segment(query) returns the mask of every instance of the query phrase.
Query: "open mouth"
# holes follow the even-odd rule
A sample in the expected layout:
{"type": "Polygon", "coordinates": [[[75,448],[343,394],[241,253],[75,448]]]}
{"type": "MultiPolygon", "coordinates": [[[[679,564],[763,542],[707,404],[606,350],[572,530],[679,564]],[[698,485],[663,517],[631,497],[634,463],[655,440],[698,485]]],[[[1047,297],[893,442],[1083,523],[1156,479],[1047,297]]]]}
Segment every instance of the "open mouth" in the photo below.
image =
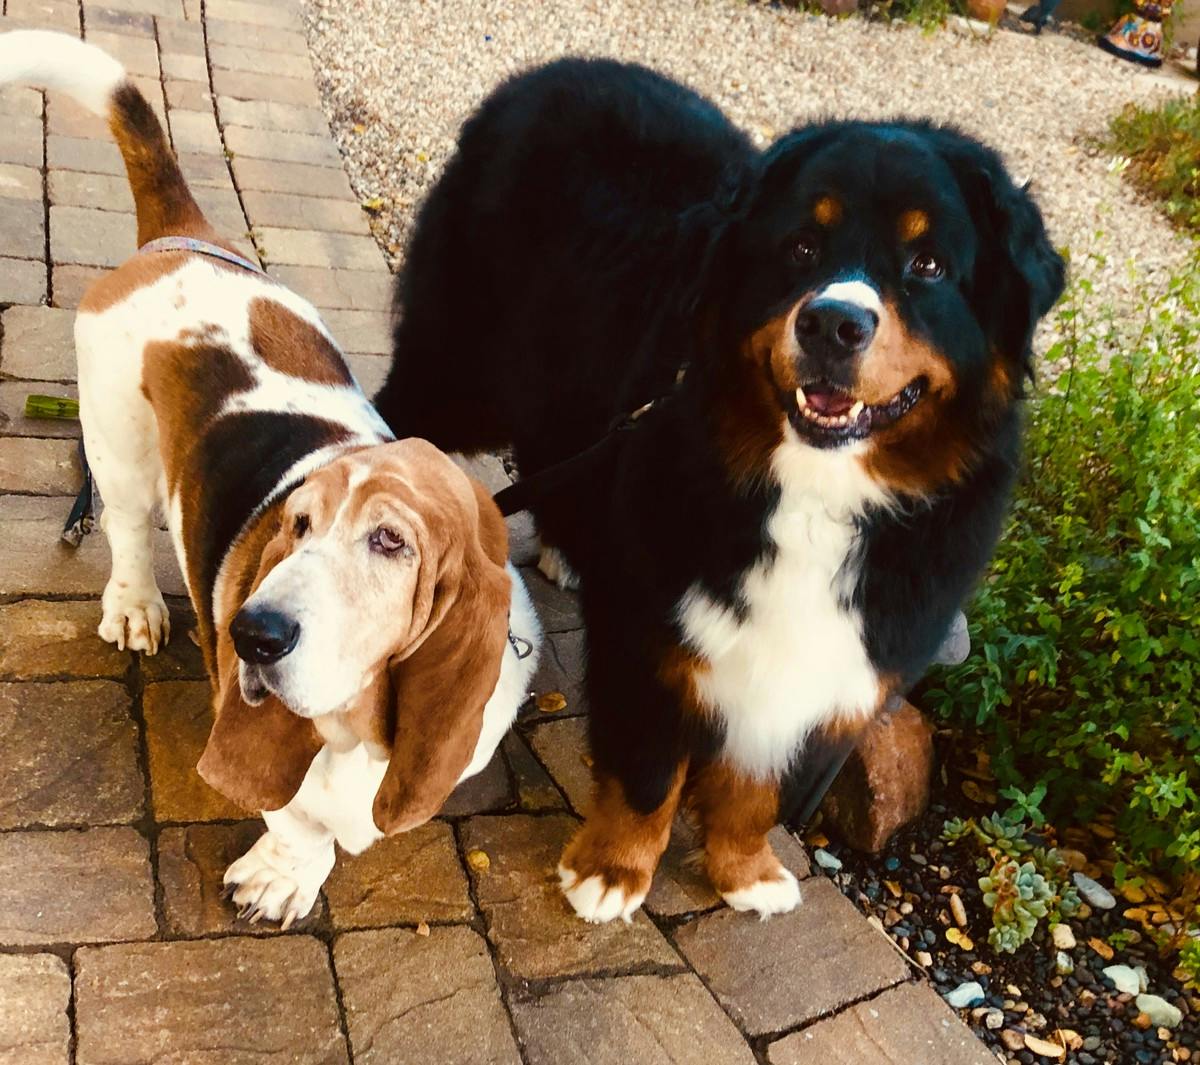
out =
{"type": "Polygon", "coordinates": [[[796,389],[793,397],[794,405],[789,411],[789,418],[796,431],[809,442],[820,447],[832,447],[853,441],[866,439],[874,432],[893,425],[911,411],[926,390],[929,381],[923,376],[915,379],[888,401],[869,405],[851,393],[823,380],[811,381],[796,389]]]}

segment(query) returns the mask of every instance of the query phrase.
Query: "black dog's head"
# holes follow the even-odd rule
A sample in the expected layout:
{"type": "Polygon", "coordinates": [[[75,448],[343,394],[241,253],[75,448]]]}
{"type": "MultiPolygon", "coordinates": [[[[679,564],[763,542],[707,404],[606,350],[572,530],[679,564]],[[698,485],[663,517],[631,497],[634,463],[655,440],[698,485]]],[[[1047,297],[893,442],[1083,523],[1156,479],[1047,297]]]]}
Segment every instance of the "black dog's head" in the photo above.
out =
{"type": "Polygon", "coordinates": [[[997,154],[960,133],[919,123],[876,124],[849,122],[816,126],[786,136],[769,151],[735,222],[726,230],[715,264],[724,291],[723,331],[760,375],[757,407],[770,395],[777,427],[812,448],[845,450],[857,456],[874,479],[894,490],[922,493],[961,477],[1020,395],[1023,377],[1031,372],[1031,338],[1035,325],[1062,293],[1065,268],[1047,238],[1038,206],[1011,180],[997,154]]]}

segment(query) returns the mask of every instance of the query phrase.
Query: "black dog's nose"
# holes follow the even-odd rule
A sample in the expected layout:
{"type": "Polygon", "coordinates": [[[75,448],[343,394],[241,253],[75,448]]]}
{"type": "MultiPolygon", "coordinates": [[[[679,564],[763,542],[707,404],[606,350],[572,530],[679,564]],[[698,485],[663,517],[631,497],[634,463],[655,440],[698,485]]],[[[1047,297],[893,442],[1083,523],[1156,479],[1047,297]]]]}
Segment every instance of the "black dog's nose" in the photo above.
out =
{"type": "Polygon", "coordinates": [[[242,608],[235,617],[229,629],[237,655],[247,663],[265,665],[279,661],[293,650],[299,639],[301,628],[299,623],[282,613],[266,608],[242,608]]]}
{"type": "Polygon", "coordinates": [[[805,306],[797,316],[796,332],[802,348],[811,355],[844,358],[859,354],[869,346],[876,331],[878,320],[874,312],[857,304],[830,299],[818,299],[805,306]]]}

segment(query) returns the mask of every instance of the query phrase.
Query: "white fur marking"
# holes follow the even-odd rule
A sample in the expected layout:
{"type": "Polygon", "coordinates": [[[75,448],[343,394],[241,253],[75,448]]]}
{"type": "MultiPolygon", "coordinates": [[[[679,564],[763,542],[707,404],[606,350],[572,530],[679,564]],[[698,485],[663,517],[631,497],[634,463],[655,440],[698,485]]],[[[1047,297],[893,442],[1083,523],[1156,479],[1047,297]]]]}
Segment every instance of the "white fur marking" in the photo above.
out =
{"type": "Polygon", "coordinates": [[[740,911],[756,911],[764,921],[771,915],[790,912],[801,902],[801,894],[797,880],[789,870],[781,869],[782,878],[759,881],[749,887],[722,894],[724,900],[732,909],[740,911]]]}
{"type": "Polygon", "coordinates": [[[24,30],[0,35],[0,84],[21,83],[64,93],[97,115],[107,116],[114,91],[125,80],[126,72],[120,63],[102,50],[67,34],[36,30],[24,30]]]}
{"type": "Polygon", "coordinates": [[[874,312],[877,316],[883,313],[882,303],[878,291],[870,284],[861,280],[850,280],[831,283],[814,295],[814,299],[832,300],[855,305],[874,312]]]}
{"type": "Polygon", "coordinates": [[[560,864],[557,871],[563,893],[579,917],[590,923],[607,923],[619,917],[626,923],[630,923],[633,915],[645,899],[645,893],[627,896],[622,888],[616,885],[608,886],[601,876],[593,875],[581,881],[574,871],[560,864]]]}

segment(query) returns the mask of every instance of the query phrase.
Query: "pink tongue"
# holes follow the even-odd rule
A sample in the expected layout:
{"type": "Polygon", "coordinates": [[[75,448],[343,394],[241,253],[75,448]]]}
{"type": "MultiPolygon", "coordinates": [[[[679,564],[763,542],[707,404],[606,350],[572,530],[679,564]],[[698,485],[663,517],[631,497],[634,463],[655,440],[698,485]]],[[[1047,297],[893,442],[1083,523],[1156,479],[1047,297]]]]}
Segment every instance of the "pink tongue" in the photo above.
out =
{"type": "Polygon", "coordinates": [[[806,391],[806,396],[809,406],[822,415],[838,416],[847,412],[853,407],[855,401],[852,395],[838,391],[806,391]]]}

